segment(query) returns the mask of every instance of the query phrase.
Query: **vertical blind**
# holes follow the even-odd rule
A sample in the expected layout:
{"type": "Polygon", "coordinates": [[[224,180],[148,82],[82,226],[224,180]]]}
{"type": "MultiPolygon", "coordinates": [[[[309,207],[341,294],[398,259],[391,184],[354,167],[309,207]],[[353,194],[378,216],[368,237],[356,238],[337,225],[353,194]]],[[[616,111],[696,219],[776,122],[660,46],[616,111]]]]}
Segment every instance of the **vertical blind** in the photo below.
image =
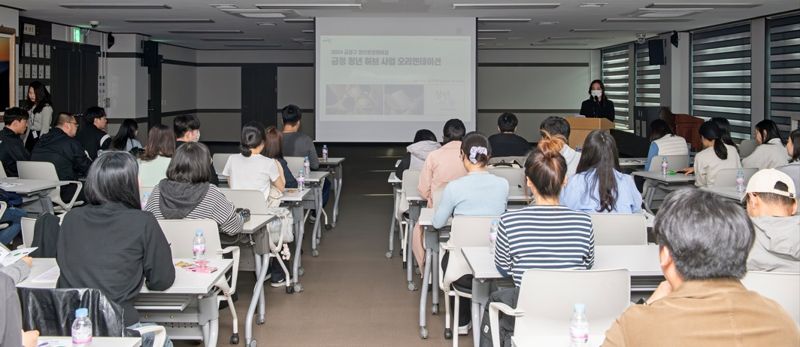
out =
{"type": "Polygon", "coordinates": [[[635,106],[653,106],[657,107],[661,105],[660,98],[660,76],[661,65],[649,65],[649,48],[647,43],[635,45],[635,106]]]}
{"type": "Polygon", "coordinates": [[[631,44],[622,45],[601,49],[601,73],[607,96],[614,104],[615,108],[615,127],[619,129],[630,129],[631,125],[630,114],[631,114],[630,91],[630,80],[632,73],[631,44]]]}
{"type": "Polygon", "coordinates": [[[769,79],[768,88],[769,92],[767,116],[778,124],[784,135],[790,130],[791,116],[800,116],[800,14],[795,14],[779,18],[769,19],[768,23],[769,37],[769,54],[768,73],[769,79]]]}
{"type": "Polygon", "coordinates": [[[713,117],[720,117],[727,118],[731,124],[731,136],[740,139],[749,139],[751,131],[751,44],[750,22],[729,27],[693,32],[691,52],[692,62],[692,114],[705,119],[713,117]]]}

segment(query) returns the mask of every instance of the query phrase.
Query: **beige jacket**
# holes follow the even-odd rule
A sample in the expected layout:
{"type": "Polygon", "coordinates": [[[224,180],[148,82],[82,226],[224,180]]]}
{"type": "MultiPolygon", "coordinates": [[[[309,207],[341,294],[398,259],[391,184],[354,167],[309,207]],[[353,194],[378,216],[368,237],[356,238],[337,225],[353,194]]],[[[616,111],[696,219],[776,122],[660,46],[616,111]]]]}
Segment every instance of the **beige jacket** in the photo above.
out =
{"type": "Polygon", "coordinates": [[[729,145],[725,145],[727,150],[727,159],[723,160],[718,157],[714,151],[713,147],[709,147],[696,154],[694,161],[695,177],[695,185],[698,187],[704,187],[713,186],[718,172],[723,169],[735,169],[741,167],[738,152],[735,147],[729,145]]]}
{"type": "Polygon", "coordinates": [[[742,165],[746,168],[754,168],[763,169],[774,168],[787,165],[790,158],[789,157],[785,147],[779,138],[774,138],[767,143],[757,146],[753,153],[742,159],[742,165]]]}
{"type": "Polygon", "coordinates": [[[466,175],[467,173],[460,156],[461,152],[460,147],[462,141],[451,141],[440,148],[430,153],[426,159],[420,174],[418,189],[422,197],[431,202],[433,192],[442,189],[451,181],[466,175]]]}

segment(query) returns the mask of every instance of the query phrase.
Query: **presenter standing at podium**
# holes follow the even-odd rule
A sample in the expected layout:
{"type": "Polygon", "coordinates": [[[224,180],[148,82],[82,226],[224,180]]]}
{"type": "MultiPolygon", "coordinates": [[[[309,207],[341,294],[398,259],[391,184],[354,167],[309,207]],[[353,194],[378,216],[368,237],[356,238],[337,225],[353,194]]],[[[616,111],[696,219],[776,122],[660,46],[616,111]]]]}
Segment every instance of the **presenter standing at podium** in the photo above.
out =
{"type": "Polygon", "coordinates": [[[582,102],[580,113],[580,115],[590,118],[605,118],[612,122],[614,121],[615,115],[615,111],[613,102],[607,98],[603,82],[599,80],[595,80],[591,82],[589,92],[590,98],[582,102]]]}

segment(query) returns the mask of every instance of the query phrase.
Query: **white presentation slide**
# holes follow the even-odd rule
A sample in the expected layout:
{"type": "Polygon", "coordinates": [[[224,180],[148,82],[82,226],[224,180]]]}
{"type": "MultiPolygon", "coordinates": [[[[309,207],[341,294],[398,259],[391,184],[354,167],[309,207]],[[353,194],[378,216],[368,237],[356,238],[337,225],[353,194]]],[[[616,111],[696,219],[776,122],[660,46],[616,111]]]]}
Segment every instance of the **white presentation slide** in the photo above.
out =
{"type": "Polygon", "coordinates": [[[420,129],[429,129],[440,135],[444,122],[451,118],[462,119],[469,130],[475,130],[475,20],[471,18],[317,18],[316,101],[315,109],[316,127],[316,141],[321,142],[411,142],[416,131],[420,129]]]}

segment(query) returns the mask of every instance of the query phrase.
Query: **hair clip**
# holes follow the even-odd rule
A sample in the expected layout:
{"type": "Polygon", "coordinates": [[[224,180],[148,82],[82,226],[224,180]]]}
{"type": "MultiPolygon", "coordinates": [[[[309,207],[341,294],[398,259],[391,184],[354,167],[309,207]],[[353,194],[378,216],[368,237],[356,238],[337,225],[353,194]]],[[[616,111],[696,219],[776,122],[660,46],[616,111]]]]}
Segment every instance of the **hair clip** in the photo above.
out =
{"type": "Polygon", "coordinates": [[[478,154],[483,154],[488,156],[488,150],[486,147],[478,146],[474,146],[470,148],[470,150],[469,161],[474,164],[477,164],[477,158],[476,158],[478,154]]]}

